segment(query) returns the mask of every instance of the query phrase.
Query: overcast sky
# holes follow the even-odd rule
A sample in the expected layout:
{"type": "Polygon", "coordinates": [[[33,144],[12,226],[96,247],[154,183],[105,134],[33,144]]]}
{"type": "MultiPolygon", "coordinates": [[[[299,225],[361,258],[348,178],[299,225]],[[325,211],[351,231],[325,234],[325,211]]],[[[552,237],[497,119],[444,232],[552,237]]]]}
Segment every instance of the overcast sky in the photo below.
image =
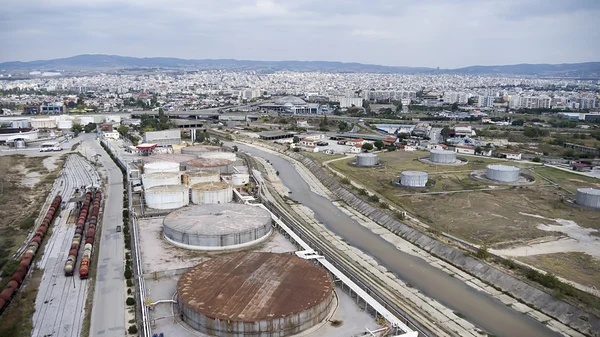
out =
{"type": "Polygon", "coordinates": [[[107,54],[142,57],[162,56],[199,59],[212,58],[228,58],[254,60],[322,60],[404,66],[419,66],[453,68],[465,66],[525,63],[562,63],[600,61],[600,0],[308,0],[2,0],[0,7],[0,61],[25,61],[66,57],[82,54],[107,54]]]}

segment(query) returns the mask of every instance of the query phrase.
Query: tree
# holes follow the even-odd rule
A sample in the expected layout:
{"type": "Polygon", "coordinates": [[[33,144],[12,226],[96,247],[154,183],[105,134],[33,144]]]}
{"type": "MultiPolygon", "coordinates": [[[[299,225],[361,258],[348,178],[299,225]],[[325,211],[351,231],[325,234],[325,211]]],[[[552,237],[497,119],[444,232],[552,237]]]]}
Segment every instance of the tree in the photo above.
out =
{"type": "Polygon", "coordinates": [[[475,149],[475,154],[481,154],[483,152],[481,147],[479,146],[478,145],[475,149]]]}
{"type": "Polygon", "coordinates": [[[195,138],[196,142],[201,143],[203,143],[204,142],[206,138],[204,132],[201,131],[203,130],[197,130],[199,129],[195,130],[195,138]]]}
{"type": "Polygon", "coordinates": [[[79,133],[83,132],[83,127],[79,124],[73,124],[71,130],[75,135],[75,136],[79,135],[79,133]]]}
{"type": "Polygon", "coordinates": [[[448,138],[449,138],[450,134],[450,128],[448,126],[444,126],[441,131],[442,139],[443,137],[444,141],[448,138]]]}
{"type": "Polygon", "coordinates": [[[117,132],[123,136],[126,136],[129,132],[129,127],[125,125],[121,125],[117,128],[117,132]]]}
{"type": "Polygon", "coordinates": [[[363,100],[363,102],[362,107],[365,108],[366,111],[369,112],[371,111],[370,105],[368,101],[367,100],[363,100]]]}
{"type": "Polygon", "coordinates": [[[453,111],[457,111],[458,109],[458,105],[455,101],[452,105],[451,110],[453,111]]]}
{"type": "Polygon", "coordinates": [[[87,123],[89,124],[85,125],[84,130],[85,133],[90,133],[95,131],[97,126],[96,123],[87,123]]]}
{"type": "Polygon", "coordinates": [[[293,142],[294,144],[298,144],[300,142],[300,138],[298,136],[294,136],[293,138],[293,142]]]}
{"type": "Polygon", "coordinates": [[[238,152],[238,148],[237,145],[233,145],[233,147],[232,147],[234,152],[238,152]]]}
{"type": "Polygon", "coordinates": [[[378,140],[376,141],[375,141],[373,145],[379,150],[381,150],[385,145],[382,140],[378,140]]]}
{"type": "Polygon", "coordinates": [[[349,127],[348,125],[349,124],[344,121],[340,121],[338,124],[338,127],[341,133],[342,132],[347,131],[349,127]]]}
{"type": "Polygon", "coordinates": [[[396,112],[399,113],[397,112],[402,112],[403,106],[401,101],[392,101],[392,102],[396,107],[396,112]]]}
{"type": "Polygon", "coordinates": [[[366,151],[374,150],[372,149],[374,148],[373,144],[369,143],[364,143],[361,148],[366,151]]]}

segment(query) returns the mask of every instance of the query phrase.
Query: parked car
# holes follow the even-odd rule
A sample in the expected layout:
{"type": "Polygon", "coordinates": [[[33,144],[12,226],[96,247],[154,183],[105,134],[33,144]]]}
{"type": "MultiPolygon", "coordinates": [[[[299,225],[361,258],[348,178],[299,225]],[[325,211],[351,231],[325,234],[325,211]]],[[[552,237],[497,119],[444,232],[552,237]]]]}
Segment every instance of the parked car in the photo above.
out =
{"type": "Polygon", "coordinates": [[[117,225],[116,228],[117,232],[121,232],[122,229],[120,225],[117,225]]]}

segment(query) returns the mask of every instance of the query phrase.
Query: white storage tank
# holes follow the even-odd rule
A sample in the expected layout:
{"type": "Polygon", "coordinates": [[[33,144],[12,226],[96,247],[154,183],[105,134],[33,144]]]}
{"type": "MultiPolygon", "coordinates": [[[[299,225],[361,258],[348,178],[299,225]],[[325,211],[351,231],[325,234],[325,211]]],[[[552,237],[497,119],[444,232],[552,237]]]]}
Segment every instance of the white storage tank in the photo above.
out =
{"type": "Polygon", "coordinates": [[[428,181],[428,173],[419,171],[403,171],[401,174],[400,182],[402,186],[411,187],[425,187],[428,181]]]}
{"type": "Polygon", "coordinates": [[[520,176],[520,168],[513,166],[494,164],[487,166],[486,175],[488,179],[497,181],[502,182],[515,182],[519,180],[520,176]]]}
{"type": "Polygon", "coordinates": [[[200,158],[206,158],[223,159],[232,161],[236,161],[237,159],[236,154],[232,152],[218,152],[212,151],[210,152],[203,152],[198,154],[199,159],[200,158]]]}
{"type": "Polygon", "coordinates": [[[186,169],[191,171],[196,170],[204,170],[208,169],[212,170],[216,170],[222,173],[229,173],[232,162],[228,160],[224,159],[204,158],[200,158],[190,161],[185,164],[186,169]]]}
{"type": "Polygon", "coordinates": [[[167,185],[163,186],[156,186],[146,189],[144,195],[146,204],[149,208],[166,210],[169,209],[176,209],[185,206],[189,204],[189,192],[188,188],[182,185],[167,185]]]}
{"type": "Polygon", "coordinates": [[[456,162],[456,153],[452,151],[442,150],[432,150],[430,154],[429,159],[432,163],[441,164],[452,164],[456,162]]]}
{"type": "Polygon", "coordinates": [[[57,127],[58,129],[65,130],[70,130],[73,126],[73,121],[68,119],[63,120],[63,119],[59,120],[58,119],[57,127]]]}
{"type": "Polygon", "coordinates": [[[576,197],[576,203],[583,206],[592,208],[600,210],[600,189],[590,188],[581,188],[577,190],[576,197]]]}
{"type": "Polygon", "coordinates": [[[232,184],[237,187],[241,186],[248,183],[249,181],[249,174],[239,173],[235,173],[237,174],[232,174],[231,177],[232,184]]]}
{"type": "Polygon", "coordinates": [[[220,172],[215,170],[197,170],[195,171],[186,171],[183,176],[183,183],[188,187],[198,183],[213,182],[220,182],[220,172]]]}
{"type": "Polygon", "coordinates": [[[156,186],[167,185],[181,185],[181,172],[155,172],[153,173],[147,173],[142,175],[142,179],[143,187],[146,189],[156,186]]]}
{"type": "Polygon", "coordinates": [[[148,163],[144,164],[143,169],[144,167],[144,173],[167,172],[179,172],[180,170],[180,165],[179,163],[171,162],[150,162],[152,163],[148,163]]]}
{"type": "Polygon", "coordinates": [[[362,153],[357,155],[356,164],[357,166],[364,167],[371,167],[375,166],[379,164],[379,159],[376,154],[370,153],[362,153]]]}
{"type": "Polygon", "coordinates": [[[205,183],[200,183],[196,184],[191,187],[191,199],[192,203],[200,205],[207,204],[222,204],[231,202],[233,198],[233,191],[232,186],[224,182],[207,182],[205,183]]]}

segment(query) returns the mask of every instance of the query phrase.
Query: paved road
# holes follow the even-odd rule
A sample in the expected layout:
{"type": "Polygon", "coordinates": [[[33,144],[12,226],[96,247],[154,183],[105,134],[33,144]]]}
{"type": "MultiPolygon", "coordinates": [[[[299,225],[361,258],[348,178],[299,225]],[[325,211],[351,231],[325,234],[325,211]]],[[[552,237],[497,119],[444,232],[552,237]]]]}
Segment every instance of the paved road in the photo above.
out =
{"type": "Polygon", "coordinates": [[[102,222],[100,249],[98,261],[93,261],[97,269],[90,330],[89,336],[100,336],[104,337],[121,336],[125,334],[125,301],[126,297],[124,279],[124,245],[122,233],[116,232],[116,226],[122,224],[122,208],[123,184],[122,173],[94,138],[86,135],[86,139],[82,144],[88,157],[96,153],[102,154],[98,161],[106,170],[108,178],[108,184],[105,190],[106,200],[102,222]]]}

